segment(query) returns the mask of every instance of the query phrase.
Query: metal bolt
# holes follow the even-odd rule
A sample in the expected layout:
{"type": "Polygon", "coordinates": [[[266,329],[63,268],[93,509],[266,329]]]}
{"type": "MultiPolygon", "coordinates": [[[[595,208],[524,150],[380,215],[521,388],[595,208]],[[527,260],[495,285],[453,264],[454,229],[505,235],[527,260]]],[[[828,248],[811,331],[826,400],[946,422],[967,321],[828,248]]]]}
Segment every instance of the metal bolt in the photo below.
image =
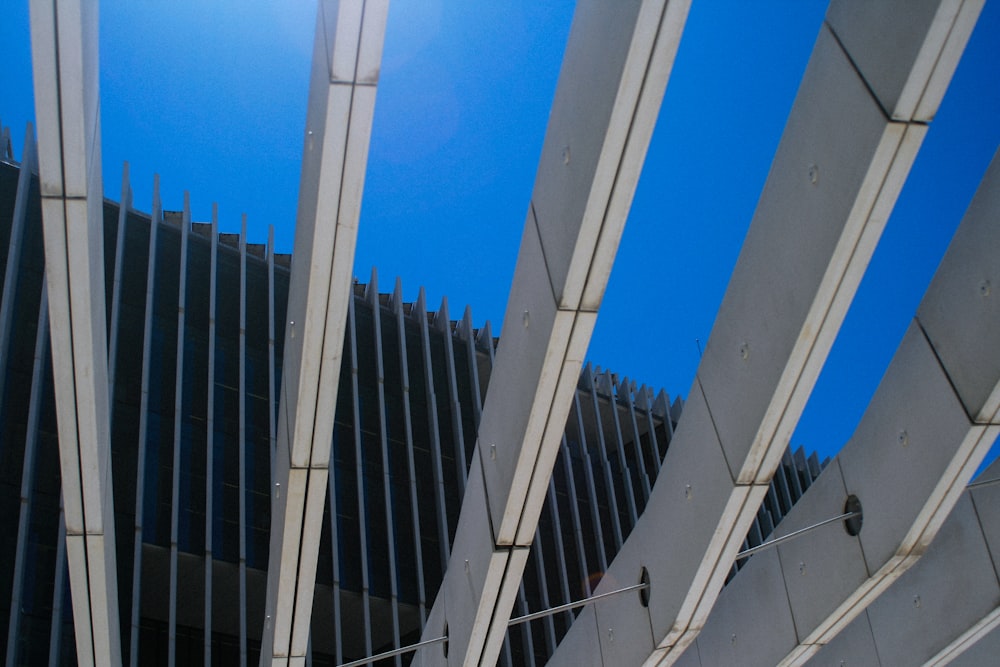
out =
{"type": "Polygon", "coordinates": [[[525,328],[528,328],[529,324],[530,316],[529,311],[525,310],[524,312],[523,310],[523,323],[525,328]]]}
{"type": "Polygon", "coordinates": [[[980,292],[981,296],[986,297],[990,296],[991,292],[991,284],[989,280],[984,280],[980,287],[980,292]]]}
{"type": "Polygon", "coordinates": [[[744,361],[748,360],[749,356],[749,344],[745,341],[740,344],[739,351],[741,357],[744,361]]]}
{"type": "Polygon", "coordinates": [[[610,642],[614,642],[614,632],[613,628],[609,628],[608,631],[609,640],[610,642]]]}
{"type": "Polygon", "coordinates": [[[921,599],[919,595],[913,597],[913,603],[915,608],[920,608],[921,606],[921,599]]]}
{"type": "Polygon", "coordinates": [[[908,436],[908,432],[905,430],[901,430],[898,435],[898,442],[901,446],[906,447],[909,443],[908,436]]]}
{"type": "Polygon", "coordinates": [[[808,171],[807,170],[809,180],[811,184],[815,185],[818,183],[819,175],[819,169],[817,165],[814,164],[809,166],[808,171]]]}
{"type": "Polygon", "coordinates": [[[275,483],[275,498],[280,498],[280,483],[275,483]]]}
{"type": "Polygon", "coordinates": [[[470,570],[470,564],[468,559],[467,558],[464,562],[464,569],[467,574],[470,570]]]}
{"type": "Polygon", "coordinates": [[[568,165],[570,161],[570,149],[567,145],[562,152],[562,157],[564,165],[568,165]]]}
{"type": "Polygon", "coordinates": [[[735,633],[731,635],[731,644],[735,644],[737,639],[737,635],[735,633]]]}
{"type": "Polygon", "coordinates": [[[496,446],[493,442],[490,445],[490,456],[491,460],[496,460],[496,446]]]}
{"type": "Polygon", "coordinates": [[[692,497],[692,486],[689,484],[685,486],[685,495],[686,499],[690,500],[692,497]]]}
{"type": "Polygon", "coordinates": [[[806,566],[804,562],[800,562],[799,566],[799,570],[800,574],[804,576],[806,572],[806,566]]]}

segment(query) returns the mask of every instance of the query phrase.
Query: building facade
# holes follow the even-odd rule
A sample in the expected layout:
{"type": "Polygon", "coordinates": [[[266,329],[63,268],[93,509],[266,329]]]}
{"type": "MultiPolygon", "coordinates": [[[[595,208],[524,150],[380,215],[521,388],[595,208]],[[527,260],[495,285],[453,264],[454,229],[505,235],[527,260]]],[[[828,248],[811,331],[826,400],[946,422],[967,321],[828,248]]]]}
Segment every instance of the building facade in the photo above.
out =
{"type": "MultiPolygon", "coordinates": [[[[278,405],[280,396],[290,258],[236,234],[218,233],[214,223],[192,223],[185,212],[140,213],[127,202],[104,201],[105,275],[111,390],[112,459],[122,655],[129,664],[257,664],[262,636],[272,494],[278,405]]],[[[311,662],[331,666],[416,642],[447,567],[483,403],[489,384],[496,342],[489,325],[474,329],[470,310],[453,320],[446,301],[434,312],[423,298],[404,304],[398,280],[392,293],[380,293],[375,273],[368,284],[355,283],[346,338],[312,621],[311,662]]],[[[0,165],[0,481],[0,607],[7,664],[76,664],[65,548],[38,182],[7,151],[0,165]]],[[[579,382],[515,610],[515,617],[589,596],[644,509],[684,403],[588,364],[579,382]]],[[[800,451],[786,454],[746,543],[759,544],[820,472],[822,463],[800,451]]],[[[543,664],[571,624],[573,611],[510,627],[501,660],[512,665],[543,664]]]]}

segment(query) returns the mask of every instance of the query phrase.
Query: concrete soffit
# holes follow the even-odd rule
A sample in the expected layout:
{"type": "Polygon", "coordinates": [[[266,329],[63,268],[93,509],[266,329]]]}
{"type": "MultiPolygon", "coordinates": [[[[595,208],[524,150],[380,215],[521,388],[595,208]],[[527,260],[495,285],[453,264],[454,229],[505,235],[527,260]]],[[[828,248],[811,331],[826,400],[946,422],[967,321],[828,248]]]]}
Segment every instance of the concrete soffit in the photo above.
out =
{"type": "MultiPolygon", "coordinates": [[[[799,418],[900,191],[983,3],[928,2],[916,13],[902,3],[834,2],[819,34],[745,242],[721,306],[684,413],[645,512],[607,572],[609,582],[632,581],[646,567],[654,593],[645,608],[632,595],[609,599],[594,608],[601,628],[651,628],[648,638],[613,642],[601,635],[602,664],[672,664],[690,646],[706,623],[725,578],[799,418]],[[891,33],[897,47],[887,51],[871,45],[891,33]],[[870,84],[875,72],[885,76],[885,88],[870,84]],[[683,534],[686,540],[669,540],[666,536],[683,534]],[[895,17],[905,14],[911,19],[901,24],[895,17]]],[[[561,656],[579,656],[573,645],[586,640],[574,626],[557,651],[552,664],[570,664],[561,656]]]]}
{"type": "Polygon", "coordinates": [[[110,423],[104,277],[97,4],[78,0],[57,3],[33,0],[30,6],[32,58],[34,80],[46,274],[66,538],[66,544],[78,661],[82,665],[121,664],[116,559],[110,452],[110,423]]]}
{"type": "Polygon", "coordinates": [[[286,665],[307,655],[324,502],[328,491],[328,475],[335,406],[352,281],[354,253],[388,7],[388,0],[349,2],[321,0],[318,8],[295,239],[296,252],[292,260],[278,426],[269,571],[261,664],[286,665]]]}
{"type": "Polygon", "coordinates": [[[417,652],[414,664],[494,664],[497,660],[545,496],[583,361],[687,15],[688,1],[630,0],[624,3],[580,2],[576,8],[543,147],[507,307],[495,365],[488,390],[454,544],[443,583],[426,624],[423,639],[437,638],[448,628],[448,653],[436,645],[417,652]]]}
{"type": "MultiPolygon", "coordinates": [[[[841,512],[849,495],[859,498],[864,512],[862,531],[854,537],[838,526],[777,547],[766,559],[755,556],[724,591],[697,643],[702,664],[801,664],[819,654],[846,660],[870,642],[877,650],[869,657],[882,664],[920,664],[948,646],[948,656],[964,650],[996,624],[991,614],[1000,600],[988,540],[996,525],[985,501],[997,495],[994,486],[966,491],[966,486],[1000,431],[994,403],[1000,390],[1000,359],[990,343],[1000,332],[1000,303],[981,287],[997,279],[996,254],[1000,246],[1000,231],[994,222],[1000,210],[1000,153],[990,167],[872,401],[851,440],[775,531],[780,536],[841,512]],[[770,633],[770,640],[756,645],[749,639],[775,627],[789,628],[788,634],[770,633]],[[775,578],[776,585],[763,587],[755,582],[766,575],[775,578]],[[963,602],[942,615],[956,594],[963,602]],[[982,510],[975,512],[969,494],[982,510]],[[942,530],[944,542],[933,540],[942,530]],[[922,610],[910,620],[913,607],[922,610]]],[[[983,475],[988,480],[997,477],[996,464],[983,475]]]]}

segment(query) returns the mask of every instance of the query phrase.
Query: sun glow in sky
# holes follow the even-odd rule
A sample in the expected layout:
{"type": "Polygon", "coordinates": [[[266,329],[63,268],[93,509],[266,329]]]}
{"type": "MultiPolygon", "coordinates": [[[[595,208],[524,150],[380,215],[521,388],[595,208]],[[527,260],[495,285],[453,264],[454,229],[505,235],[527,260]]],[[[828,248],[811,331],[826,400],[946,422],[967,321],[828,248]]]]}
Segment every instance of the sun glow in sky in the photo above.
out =
{"type": "MultiPolygon", "coordinates": [[[[447,295],[452,318],[471,304],[474,322],[500,326],[574,2],[391,0],[355,265],[361,282],[378,266],[381,288],[389,291],[397,274],[410,301],[424,284],[433,310],[447,295]]],[[[705,0],[693,5],[587,359],[675,396],[687,396],[698,364],[698,343],[706,342],[825,11],[822,0],[747,2],[705,0]]],[[[315,9],[313,2],[106,0],[101,7],[102,137],[105,193],[120,199],[122,161],[129,161],[136,209],[151,210],[153,173],[159,173],[165,209],[181,209],[184,190],[190,190],[194,219],[209,220],[212,202],[219,202],[221,229],[238,232],[242,212],[248,215],[250,242],[265,242],[273,224],[278,252],[292,249],[315,9]]],[[[988,1],[792,442],[831,455],[849,438],[895,349],[1000,139],[1000,1],[988,1]]],[[[0,29],[0,120],[11,128],[17,156],[26,122],[34,118],[27,0],[14,0],[5,7],[0,29]]]]}

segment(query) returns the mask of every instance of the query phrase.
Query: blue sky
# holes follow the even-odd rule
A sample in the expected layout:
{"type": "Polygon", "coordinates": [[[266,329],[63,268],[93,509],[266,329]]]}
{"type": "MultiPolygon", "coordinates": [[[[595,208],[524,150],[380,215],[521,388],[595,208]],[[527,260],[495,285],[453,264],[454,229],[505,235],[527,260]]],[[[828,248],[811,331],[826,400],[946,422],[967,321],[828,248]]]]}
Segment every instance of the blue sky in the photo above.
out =
{"type": "MultiPolygon", "coordinates": [[[[399,275],[410,300],[424,284],[432,309],[447,295],[453,318],[470,303],[475,323],[500,325],[573,7],[569,0],[526,1],[391,0],[355,267],[362,282],[377,265],[383,290],[399,275]]],[[[588,355],[594,363],[676,395],[687,396],[698,362],[697,340],[706,341],[826,8],[822,0],[739,2],[694,2],[588,355]]],[[[119,199],[122,161],[130,161],[136,208],[150,211],[153,172],[160,174],[165,209],[181,209],[185,189],[190,191],[195,220],[209,220],[212,202],[219,202],[221,228],[238,232],[241,213],[248,213],[249,241],[266,242],[268,225],[275,225],[277,251],[291,251],[315,10],[313,2],[106,0],[101,5],[102,123],[105,192],[119,199]]],[[[1000,1],[987,4],[792,442],[831,455],[850,437],[1000,139],[1000,1]]],[[[26,122],[33,118],[27,0],[13,0],[0,23],[0,121],[11,128],[18,156],[26,122]]]]}

